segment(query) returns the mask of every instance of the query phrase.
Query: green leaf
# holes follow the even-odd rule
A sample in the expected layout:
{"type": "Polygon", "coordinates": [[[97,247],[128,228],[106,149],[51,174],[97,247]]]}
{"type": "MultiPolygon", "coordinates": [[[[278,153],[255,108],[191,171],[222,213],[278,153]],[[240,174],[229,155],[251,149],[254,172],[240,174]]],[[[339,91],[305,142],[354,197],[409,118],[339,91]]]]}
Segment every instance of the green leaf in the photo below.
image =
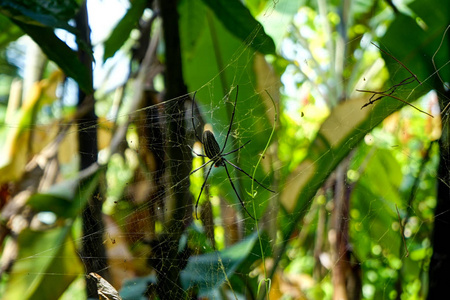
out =
{"type": "MultiPolygon", "coordinates": [[[[437,75],[431,76],[438,69],[446,64],[450,59],[449,55],[450,49],[448,32],[439,50],[439,47],[446,28],[450,22],[450,6],[441,4],[439,0],[419,0],[413,2],[410,6],[418,16],[422,18],[426,26],[421,28],[415,19],[401,14],[396,17],[394,21],[389,27],[385,35],[380,41],[382,47],[408,67],[421,81],[426,80],[422,86],[416,85],[417,87],[413,96],[416,98],[433,88],[442,89],[442,84],[437,75]],[[433,66],[432,59],[436,52],[435,60],[436,68],[433,66]]],[[[391,57],[383,53],[383,58],[388,62],[387,66],[391,74],[395,74],[398,70],[398,64],[388,63],[393,61],[391,57]]],[[[450,81],[450,68],[446,67],[439,71],[439,74],[445,83],[450,81]]],[[[411,101],[415,99],[409,96],[411,89],[403,89],[403,91],[398,91],[397,95],[402,99],[411,101]]],[[[405,78],[410,75],[406,71],[402,70],[400,75],[395,77],[399,79],[405,78]]]]}
{"type": "Polygon", "coordinates": [[[19,236],[18,242],[19,250],[17,261],[14,265],[3,299],[45,299],[50,300],[59,298],[67,288],[84,270],[78,255],[76,251],[74,243],[69,234],[71,225],[42,232],[33,231],[29,229],[24,230],[19,236]]]}
{"type": "MultiPolygon", "coordinates": [[[[250,270],[250,266],[257,260],[261,258],[261,247],[258,242],[258,235],[254,233],[242,241],[222,251],[195,256],[191,256],[186,267],[180,274],[182,287],[186,290],[193,287],[198,287],[200,295],[214,295],[219,287],[227,280],[233,283],[233,287],[244,288],[241,281],[235,276],[235,272],[247,274],[250,270]]],[[[156,279],[154,275],[131,279],[127,281],[120,292],[120,294],[124,300],[129,299],[144,299],[144,295],[147,290],[150,283],[155,283],[156,279]]],[[[262,245],[266,256],[271,255],[270,246],[265,235],[262,237],[262,245]]]]}
{"type": "Polygon", "coordinates": [[[400,186],[403,176],[400,165],[389,150],[375,148],[363,146],[364,149],[359,149],[358,153],[365,157],[362,163],[364,164],[363,171],[352,193],[351,204],[352,210],[357,211],[361,219],[352,219],[352,243],[359,246],[354,249],[359,260],[364,261],[370,258],[372,247],[376,244],[382,246],[383,250],[389,250],[389,253],[397,253],[400,249],[402,238],[399,230],[395,231],[392,228],[392,223],[398,221],[395,205],[401,208],[405,205],[400,193],[400,186]]]}
{"type": "Polygon", "coordinates": [[[10,21],[7,17],[0,15],[0,48],[3,49],[7,46],[6,45],[13,41],[14,41],[24,34],[23,33],[15,24],[10,21]]]}
{"type": "Polygon", "coordinates": [[[375,147],[374,151],[365,163],[367,164],[364,168],[364,172],[358,184],[364,184],[367,188],[371,190],[374,195],[382,195],[383,198],[391,203],[391,210],[393,215],[396,215],[394,207],[396,203],[400,207],[404,206],[402,196],[399,192],[403,177],[401,167],[397,161],[393,156],[392,152],[384,149],[376,149],[375,147]]]}
{"type": "Polygon", "coordinates": [[[40,193],[35,195],[31,196],[27,203],[32,207],[35,211],[42,212],[50,211],[56,214],[57,216],[67,218],[71,215],[69,213],[66,208],[71,205],[72,201],[66,198],[55,195],[49,194],[40,193]]]}
{"type": "Polygon", "coordinates": [[[74,218],[78,216],[86,204],[88,199],[90,199],[98,184],[100,171],[97,171],[83,180],[78,179],[68,180],[53,186],[45,193],[39,193],[31,196],[27,203],[32,209],[39,212],[44,211],[50,211],[56,214],[57,216],[65,218],[74,218]]]}
{"type": "Polygon", "coordinates": [[[221,251],[217,251],[213,253],[209,253],[202,255],[190,257],[187,266],[181,273],[181,283],[184,289],[186,290],[192,287],[199,287],[199,294],[203,296],[214,295],[215,291],[234,274],[234,272],[245,265],[248,272],[248,266],[261,257],[257,234],[254,233],[242,241],[221,251]]]}
{"type": "MultiPolygon", "coordinates": [[[[180,36],[182,45],[183,71],[183,76],[190,91],[197,90],[196,99],[201,116],[206,123],[213,124],[213,132],[219,145],[223,145],[230,121],[231,113],[236,93],[235,87],[239,84],[239,92],[232,132],[227,142],[226,152],[237,148],[249,140],[252,141],[238,152],[227,157],[232,162],[236,164],[248,173],[253,175],[253,170],[266,144],[272,130],[273,114],[273,105],[261,89],[261,95],[255,92],[255,87],[259,87],[258,76],[262,77],[267,85],[267,78],[272,78],[273,74],[261,72],[255,75],[255,69],[264,70],[260,65],[265,64],[261,54],[256,54],[251,47],[243,47],[242,41],[235,37],[208,9],[201,1],[192,1],[197,2],[194,8],[190,7],[191,1],[180,1],[179,7],[180,17],[180,36]],[[205,114],[205,109],[213,112],[205,114]],[[216,38],[212,39],[213,33],[216,38]]],[[[231,167],[230,174],[240,195],[248,210],[253,213],[253,205],[255,201],[256,219],[261,216],[269,203],[270,193],[257,185],[257,195],[254,202],[246,193],[251,191],[251,180],[231,167]]],[[[213,168],[208,181],[221,189],[221,194],[240,211],[245,214],[228,180],[224,168],[213,168]]],[[[271,170],[260,166],[257,171],[256,179],[267,187],[271,188],[271,170]]],[[[198,196],[203,179],[200,171],[192,175],[194,197],[198,196]],[[196,180],[201,178],[202,180],[198,185],[196,180]]]]}
{"type": "Polygon", "coordinates": [[[93,92],[91,75],[86,67],[82,64],[77,55],[78,54],[56,36],[52,28],[33,25],[28,24],[17,21],[13,21],[37,43],[50,60],[54,61],[64,72],[68,76],[74,79],[78,84],[82,90],[89,94],[93,92]]]}
{"type": "Polygon", "coordinates": [[[265,54],[275,54],[275,45],[271,37],[266,34],[261,24],[253,17],[248,9],[238,0],[202,0],[214,13],[216,16],[230,32],[255,50],[265,54]]]}
{"type": "Polygon", "coordinates": [[[147,4],[147,0],[136,0],[131,2],[131,6],[127,12],[124,16],[116,26],[109,37],[104,44],[105,49],[103,57],[103,61],[105,61],[112,56],[119,50],[129,37],[130,33],[132,29],[137,28],[139,21],[147,4]]]}
{"type": "Polygon", "coordinates": [[[23,23],[39,26],[57,28],[61,28],[73,33],[76,33],[76,29],[68,24],[67,20],[73,18],[78,7],[77,3],[72,0],[55,0],[45,1],[33,0],[23,1],[25,0],[17,1],[18,0],[10,1],[6,0],[1,2],[0,7],[0,12],[9,17],[23,23]]]}
{"type": "MultiPolygon", "coordinates": [[[[202,46],[201,40],[202,41],[204,37],[205,31],[207,31],[207,23],[206,19],[207,7],[200,1],[193,1],[185,0],[180,2],[178,8],[180,15],[179,25],[180,29],[180,38],[182,43],[182,47],[183,53],[185,57],[195,57],[196,52],[198,49],[196,48],[202,46]]],[[[219,35],[219,39],[223,38],[219,35]]]]}

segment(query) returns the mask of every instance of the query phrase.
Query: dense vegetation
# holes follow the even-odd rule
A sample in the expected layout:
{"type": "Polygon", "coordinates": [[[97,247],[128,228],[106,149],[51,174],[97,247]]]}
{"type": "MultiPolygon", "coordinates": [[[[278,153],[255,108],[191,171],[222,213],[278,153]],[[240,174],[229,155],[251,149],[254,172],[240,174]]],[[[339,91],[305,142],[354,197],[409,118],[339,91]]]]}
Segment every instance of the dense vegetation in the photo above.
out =
{"type": "Polygon", "coordinates": [[[0,140],[1,270],[0,295],[5,299],[120,299],[218,299],[435,299],[447,291],[450,215],[448,106],[450,97],[449,44],[450,5],[437,0],[391,1],[148,0],[110,1],[50,0],[0,1],[0,140]],[[212,138],[201,138],[204,131],[211,130],[227,162],[204,151],[213,148],[212,138]],[[124,14],[111,21],[120,7],[124,14]],[[214,162],[198,169],[212,157],[214,162]]]}

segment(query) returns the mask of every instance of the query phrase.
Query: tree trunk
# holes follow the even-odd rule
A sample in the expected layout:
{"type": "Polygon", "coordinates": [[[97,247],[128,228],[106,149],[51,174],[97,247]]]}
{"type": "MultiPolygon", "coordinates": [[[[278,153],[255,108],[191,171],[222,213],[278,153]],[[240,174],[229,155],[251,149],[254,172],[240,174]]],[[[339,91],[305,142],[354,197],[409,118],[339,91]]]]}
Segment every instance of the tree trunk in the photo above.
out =
{"type": "Polygon", "coordinates": [[[167,221],[165,225],[165,233],[158,238],[159,242],[153,244],[154,257],[156,264],[158,281],[156,290],[161,299],[182,299],[186,297],[184,290],[180,288],[181,284],[179,282],[180,272],[186,265],[189,254],[187,250],[179,251],[179,240],[187,225],[191,222],[192,208],[192,200],[189,190],[189,177],[191,156],[186,144],[186,137],[184,99],[176,100],[179,96],[187,95],[187,90],[183,78],[179,31],[177,0],[159,0],[158,4],[160,9],[164,33],[166,70],[165,75],[165,101],[167,132],[166,131],[169,179],[170,190],[166,195],[167,221]]]}
{"type": "Polygon", "coordinates": [[[353,186],[347,184],[346,180],[346,176],[351,158],[344,159],[336,170],[336,181],[335,185],[334,206],[332,218],[332,234],[330,239],[330,243],[335,263],[332,272],[332,278],[334,291],[333,294],[333,300],[357,300],[361,298],[362,279],[361,278],[360,264],[354,262],[352,255],[349,238],[350,206],[350,199],[353,186]]]}
{"type": "MultiPolygon", "coordinates": [[[[449,184],[450,180],[449,161],[450,163],[450,134],[448,118],[443,118],[442,130],[443,130],[441,138],[439,142],[440,148],[440,161],[438,171],[438,181],[437,204],[435,210],[435,216],[432,243],[433,241],[433,253],[430,264],[429,271],[429,288],[428,299],[442,299],[443,295],[447,295],[450,284],[450,278],[449,274],[450,266],[450,240],[448,237],[450,230],[450,190],[449,184]]],[[[450,91],[441,91],[442,96],[441,110],[449,104],[450,91]]]]}
{"type": "MultiPolygon", "coordinates": [[[[107,264],[106,251],[103,244],[103,239],[104,225],[102,219],[102,197],[98,197],[98,189],[94,193],[95,197],[90,198],[82,213],[82,226],[83,232],[81,256],[86,269],[86,274],[94,272],[109,280],[109,275],[107,271],[107,264]]],[[[79,88],[78,103],[78,108],[88,106],[89,108],[84,116],[78,119],[78,139],[80,158],[80,170],[85,169],[97,162],[98,151],[97,144],[97,129],[95,125],[97,122],[97,117],[95,113],[95,101],[92,93],[87,95],[79,88]]],[[[81,40],[78,44],[80,60],[89,71],[92,80],[92,53],[86,53],[86,47],[91,50],[90,33],[86,3],[85,1],[81,6],[76,18],[76,26],[80,33],[79,37],[81,40]]],[[[89,298],[98,298],[97,288],[95,280],[86,279],[87,294],[89,298]]]]}

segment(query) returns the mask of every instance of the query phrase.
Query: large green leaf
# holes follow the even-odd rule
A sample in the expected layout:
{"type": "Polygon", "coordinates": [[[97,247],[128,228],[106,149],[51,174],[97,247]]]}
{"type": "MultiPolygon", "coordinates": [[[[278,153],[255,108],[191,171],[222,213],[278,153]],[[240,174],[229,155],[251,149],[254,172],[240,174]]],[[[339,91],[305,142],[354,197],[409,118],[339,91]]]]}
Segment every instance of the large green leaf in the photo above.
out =
{"type": "MultiPolygon", "coordinates": [[[[449,62],[450,45],[448,42],[449,36],[444,36],[444,32],[450,21],[450,5],[444,5],[438,0],[417,0],[412,3],[411,7],[418,16],[422,18],[426,25],[422,27],[418,26],[417,19],[404,15],[398,15],[390,26],[381,41],[381,45],[392,55],[399,60],[403,62],[419,79],[425,83],[421,86],[417,83],[413,87],[406,89],[400,90],[397,95],[403,99],[410,101],[415,99],[410,96],[411,88],[416,87],[413,97],[417,97],[433,88],[442,88],[442,84],[435,71],[449,62]],[[432,59],[434,55],[436,69],[433,65],[432,59]],[[439,46],[443,37],[445,38],[441,46],[439,46]]],[[[448,66],[440,70],[439,74],[444,82],[450,82],[450,69],[448,66]]],[[[398,64],[388,63],[387,66],[391,74],[396,74],[399,70],[398,64]]],[[[400,74],[396,75],[397,81],[410,75],[402,69],[400,74]]],[[[392,58],[383,53],[383,58],[389,62],[393,62],[392,58]]]]}
{"type": "Polygon", "coordinates": [[[383,250],[389,250],[389,253],[398,253],[402,240],[400,232],[392,229],[392,223],[398,221],[395,204],[400,208],[405,207],[404,199],[400,193],[400,187],[403,177],[400,166],[389,150],[381,149],[375,147],[368,147],[363,144],[355,155],[360,155],[364,158],[359,165],[352,166],[352,169],[361,169],[362,173],[357,183],[352,192],[351,206],[354,214],[361,217],[352,218],[352,244],[357,245],[354,250],[359,260],[364,261],[370,258],[371,250],[375,243],[382,246],[383,250]]]}
{"type": "Polygon", "coordinates": [[[45,300],[57,299],[63,294],[66,289],[84,270],[75,248],[74,242],[70,237],[70,232],[71,224],[67,226],[46,231],[39,232],[28,229],[24,230],[19,236],[18,244],[19,246],[19,252],[17,260],[13,268],[3,299],[47,299],[45,300]]]}
{"type": "MultiPolygon", "coordinates": [[[[199,296],[212,297],[216,294],[219,287],[227,281],[231,281],[231,278],[239,268],[246,275],[249,271],[250,267],[256,260],[261,258],[261,250],[257,234],[253,233],[244,240],[224,250],[197,256],[190,257],[187,266],[181,273],[181,284],[185,290],[194,287],[199,288],[199,296]]],[[[266,238],[262,238],[263,249],[269,249],[266,238]]],[[[270,255],[270,253],[265,253],[265,255],[270,255]]]]}
{"type": "Polygon", "coordinates": [[[93,90],[91,77],[87,68],[82,64],[77,55],[78,54],[56,36],[52,28],[27,24],[19,21],[14,21],[17,25],[37,43],[50,60],[53,60],[64,72],[68,76],[74,79],[79,84],[80,88],[87,93],[91,93],[93,90]]]}
{"type": "Polygon", "coordinates": [[[275,54],[275,45],[272,39],[265,33],[264,29],[258,21],[254,19],[249,10],[238,0],[202,0],[214,13],[216,16],[228,30],[242,41],[254,49],[264,54],[275,54]]]}
{"type": "Polygon", "coordinates": [[[116,26],[107,40],[105,41],[104,45],[105,51],[104,49],[103,61],[105,61],[109,58],[113,56],[123,45],[128,38],[132,29],[137,28],[140,19],[147,4],[148,0],[136,0],[131,2],[131,6],[128,10],[124,16],[116,26]]]}
{"type": "MultiPolygon", "coordinates": [[[[197,90],[196,99],[203,120],[211,125],[216,138],[219,144],[223,145],[230,123],[230,119],[236,94],[235,86],[239,84],[239,92],[233,126],[225,152],[234,150],[249,140],[252,141],[237,153],[226,157],[231,161],[235,163],[251,175],[261,153],[265,147],[272,129],[274,108],[272,102],[265,97],[266,93],[261,90],[258,95],[258,76],[263,77],[263,84],[273,84],[267,88],[278,86],[270,81],[272,74],[255,71],[264,64],[262,57],[255,55],[253,48],[243,47],[243,42],[235,36],[218,20],[214,16],[202,2],[185,0],[179,3],[180,21],[180,34],[182,46],[183,70],[186,83],[191,91],[197,90]],[[191,8],[191,3],[196,6],[191,8]]],[[[235,204],[237,210],[241,209],[237,198],[228,181],[224,168],[213,168],[208,181],[219,187],[227,200],[235,204]]],[[[251,180],[238,172],[230,168],[231,175],[248,210],[253,213],[253,202],[246,192],[251,190],[251,180]]],[[[270,192],[258,187],[255,201],[256,217],[259,218],[269,203],[270,192]]],[[[260,166],[255,178],[270,188],[270,169],[265,169],[260,166]]],[[[192,178],[193,194],[196,199],[203,179],[198,171],[192,178]]],[[[200,135],[202,129],[196,119],[197,131],[200,135]]],[[[200,162],[195,160],[195,164],[200,162]]]]}

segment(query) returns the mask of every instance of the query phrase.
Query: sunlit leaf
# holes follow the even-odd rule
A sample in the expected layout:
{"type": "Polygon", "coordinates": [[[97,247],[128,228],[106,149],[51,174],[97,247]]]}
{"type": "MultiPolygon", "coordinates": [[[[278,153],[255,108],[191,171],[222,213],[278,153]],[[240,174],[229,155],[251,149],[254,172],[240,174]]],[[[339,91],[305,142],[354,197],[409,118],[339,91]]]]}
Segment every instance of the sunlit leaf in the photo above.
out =
{"type": "Polygon", "coordinates": [[[333,109],[330,115],[322,125],[315,139],[308,150],[308,155],[298,167],[290,174],[285,183],[281,197],[281,201],[287,215],[283,219],[283,229],[284,237],[288,239],[298,224],[293,220],[300,220],[308,212],[313,198],[317,191],[343,158],[363,140],[364,136],[374,128],[389,115],[404,106],[404,103],[396,101],[381,101],[376,104],[370,109],[365,109],[361,110],[361,106],[368,100],[364,98],[355,98],[343,102],[333,109]]]}
{"type": "Polygon", "coordinates": [[[128,38],[132,29],[137,28],[140,19],[145,8],[147,4],[147,0],[136,0],[131,2],[131,6],[123,17],[113,30],[111,34],[104,44],[105,50],[104,49],[103,61],[105,61],[109,58],[113,56],[123,45],[128,38]]]}
{"type": "Polygon", "coordinates": [[[275,54],[275,45],[271,37],[266,34],[261,24],[254,19],[247,7],[244,6],[240,0],[202,0],[214,13],[216,16],[228,30],[246,44],[247,44],[255,50],[265,54],[275,54]]]}
{"type": "Polygon", "coordinates": [[[48,104],[57,99],[55,92],[56,87],[62,82],[62,72],[56,71],[48,78],[34,84],[26,98],[23,106],[14,120],[16,120],[15,124],[6,124],[4,133],[6,138],[4,143],[1,144],[0,169],[0,182],[19,179],[25,171],[25,166],[29,159],[29,154],[34,154],[33,150],[39,151],[49,143],[56,134],[58,127],[56,124],[48,126],[40,126],[34,124],[34,118],[36,113],[43,104],[48,104]],[[32,134],[31,128],[38,128],[45,129],[46,134],[41,140],[34,140],[32,147],[26,147],[23,145],[29,145],[32,134]]]}

